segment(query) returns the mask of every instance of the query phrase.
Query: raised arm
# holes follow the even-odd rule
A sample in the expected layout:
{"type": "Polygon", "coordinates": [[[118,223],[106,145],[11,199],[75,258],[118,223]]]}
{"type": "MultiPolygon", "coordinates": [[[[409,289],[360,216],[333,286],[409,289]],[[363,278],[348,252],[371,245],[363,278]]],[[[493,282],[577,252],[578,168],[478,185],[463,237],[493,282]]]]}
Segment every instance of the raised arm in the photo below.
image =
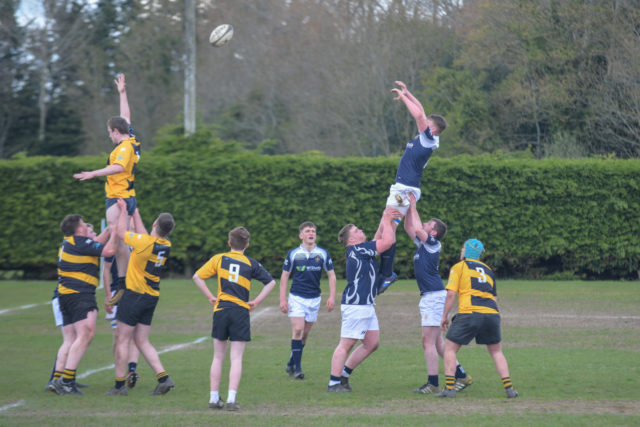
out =
{"type": "Polygon", "coordinates": [[[116,234],[112,229],[110,234],[109,239],[106,244],[102,250],[101,257],[110,257],[114,255],[115,255],[116,250],[116,246],[115,242],[116,238],[116,234]]]}
{"type": "Polygon", "coordinates": [[[417,209],[415,196],[411,192],[409,195],[410,206],[405,218],[405,229],[407,233],[412,240],[417,237],[423,242],[427,241],[428,235],[424,229],[420,218],[417,209]]]}
{"type": "Polygon", "coordinates": [[[132,216],[133,227],[133,231],[139,234],[148,234],[146,229],[142,221],[138,208],[137,207],[132,216]]]}
{"type": "MultiPolygon", "coordinates": [[[[394,221],[394,219],[403,217],[401,213],[395,209],[389,207],[384,210],[379,229],[380,233],[380,239],[376,238],[376,249],[378,253],[382,253],[389,249],[396,241],[396,234],[395,232],[397,225],[394,221]]],[[[377,232],[375,236],[379,236],[377,232]]]]}
{"type": "Polygon", "coordinates": [[[120,116],[124,118],[131,125],[130,116],[130,112],[126,89],[125,75],[123,73],[119,73],[114,81],[117,87],[119,93],[120,101],[120,116]]]}
{"type": "Polygon", "coordinates": [[[426,114],[420,102],[406,89],[406,85],[402,81],[397,81],[394,83],[401,88],[394,88],[390,91],[397,95],[393,100],[402,100],[405,104],[408,110],[415,120],[419,131],[423,132],[428,128],[426,114]]]}
{"type": "Polygon", "coordinates": [[[74,174],[73,177],[80,180],[88,180],[98,176],[106,176],[116,174],[124,171],[124,167],[119,164],[113,164],[97,170],[91,171],[82,171],[84,172],[74,174]]]}

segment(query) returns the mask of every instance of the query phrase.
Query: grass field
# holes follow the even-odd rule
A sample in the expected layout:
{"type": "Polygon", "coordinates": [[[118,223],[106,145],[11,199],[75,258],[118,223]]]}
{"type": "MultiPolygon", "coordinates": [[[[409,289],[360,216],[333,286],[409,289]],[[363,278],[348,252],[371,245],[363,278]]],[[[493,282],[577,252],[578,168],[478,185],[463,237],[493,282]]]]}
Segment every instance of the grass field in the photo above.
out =
{"type": "MultiPolygon", "coordinates": [[[[90,385],[83,396],[59,396],[43,391],[62,335],[54,325],[48,301],[55,283],[0,281],[0,425],[197,425],[208,424],[255,425],[420,425],[437,423],[449,425],[640,425],[640,282],[576,282],[498,281],[499,304],[502,314],[504,351],[520,398],[507,401],[489,354],[483,346],[470,345],[462,349],[458,357],[475,382],[454,400],[414,394],[410,391],[426,382],[426,369],[420,341],[417,286],[411,281],[400,281],[378,299],[376,308],[381,327],[381,348],[353,372],[351,395],[326,393],[331,356],[339,338],[340,321],[339,308],[330,313],[322,311],[303,353],[304,381],[290,379],[283,371],[290,351],[290,328],[288,318],[278,310],[277,288],[252,315],[252,341],[245,352],[243,376],[237,399],[243,409],[238,413],[208,410],[208,375],[212,354],[211,338],[197,340],[210,334],[211,312],[207,301],[190,280],[163,280],[160,302],[153,323],[151,341],[161,353],[163,364],[176,383],[176,389],[164,396],[148,396],[156,384],[152,371],[142,360],[139,369],[142,379],[127,397],[103,396],[113,385],[111,346],[111,331],[101,309],[96,335],[78,370],[82,382],[90,385]],[[36,303],[30,309],[18,307],[36,303]]],[[[226,399],[227,363],[220,395],[226,399]]],[[[98,298],[100,306],[104,297],[99,289],[98,298]]],[[[262,285],[254,283],[254,292],[262,285]]]]}

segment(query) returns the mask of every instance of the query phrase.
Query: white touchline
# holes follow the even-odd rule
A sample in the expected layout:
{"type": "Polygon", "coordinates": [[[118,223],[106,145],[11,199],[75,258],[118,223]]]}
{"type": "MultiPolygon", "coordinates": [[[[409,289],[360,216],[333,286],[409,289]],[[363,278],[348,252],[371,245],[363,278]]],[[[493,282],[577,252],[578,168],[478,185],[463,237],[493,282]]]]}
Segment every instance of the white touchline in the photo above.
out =
{"type": "Polygon", "coordinates": [[[14,403],[5,405],[0,407],[0,412],[4,411],[5,410],[25,404],[25,401],[23,400],[19,400],[19,401],[14,403]]]}
{"type": "MultiPolygon", "coordinates": [[[[162,354],[173,351],[178,350],[184,349],[194,345],[199,344],[211,338],[210,336],[203,336],[191,342],[173,345],[162,350],[158,351],[158,354],[162,354]]],[[[76,377],[79,379],[82,379],[99,372],[115,368],[114,364],[91,370],[86,371],[76,377]]],[[[256,313],[251,315],[251,322],[264,314],[272,309],[272,307],[266,307],[256,313]]]]}
{"type": "Polygon", "coordinates": [[[52,301],[48,301],[48,302],[36,304],[29,304],[17,307],[9,308],[0,310],[0,315],[8,313],[14,311],[31,308],[44,305],[50,305],[52,301]]]}

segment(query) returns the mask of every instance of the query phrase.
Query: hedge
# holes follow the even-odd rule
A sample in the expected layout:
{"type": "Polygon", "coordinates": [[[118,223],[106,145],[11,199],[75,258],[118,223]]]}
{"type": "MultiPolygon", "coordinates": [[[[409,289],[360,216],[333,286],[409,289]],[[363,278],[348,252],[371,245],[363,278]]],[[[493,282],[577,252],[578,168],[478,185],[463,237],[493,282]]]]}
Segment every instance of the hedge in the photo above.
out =
{"type": "MultiPolygon", "coordinates": [[[[497,155],[432,158],[424,174],[419,211],[424,221],[437,216],[448,224],[440,266],[443,277],[458,258],[462,242],[471,236],[482,240],[486,248],[486,262],[495,268],[499,277],[521,277],[636,278],[640,262],[640,161],[611,159],[551,160],[515,159],[497,155]]],[[[315,153],[300,155],[266,156],[249,152],[225,154],[203,151],[198,153],[184,152],[167,155],[144,153],[137,170],[136,187],[141,214],[148,228],[159,212],[170,211],[176,219],[170,268],[176,274],[190,274],[214,253],[227,250],[227,233],[233,226],[244,225],[251,231],[251,245],[246,254],[259,260],[278,278],[286,251],[298,245],[298,224],[309,219],[318,226],[318,243],[331,252],[339,278],[344,274],[344,249],[337,241],[337,233],[345,223],[355,223],[373,237],[400,158],[331,158],[315,153]]],[[[96,225],[104,215],[104,178],[81,182],[72,178],[73,173],[103,167],[106,158],[88,157],[72,158],[40,157],[0,161],[0,187],[1,201],[0,270],[23,270],[29,275],[54,274],[61,235],[58,224],[67,213],[79,213],[96,225]]],[[[415,248],[400,226],[395,268],[401,278],[413,277],[412,259],[415,248]]]]}

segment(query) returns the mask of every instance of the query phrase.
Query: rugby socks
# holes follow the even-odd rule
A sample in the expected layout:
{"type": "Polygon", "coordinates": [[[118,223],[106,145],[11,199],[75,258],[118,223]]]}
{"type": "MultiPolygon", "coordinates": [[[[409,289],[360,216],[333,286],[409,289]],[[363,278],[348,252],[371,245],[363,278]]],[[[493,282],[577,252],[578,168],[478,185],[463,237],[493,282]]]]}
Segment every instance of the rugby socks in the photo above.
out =
{"type": "Polygon", "coordinates": [[[234,403],[236,398],[237,390],[229,390],[228,394],[227,403],[234,403]]]}
{"type": "Polygon", "coordinates": [[[137,365],[138,364],[134,362],[130,362],[128,365],[128,371],[131,372],[136,372],[137,365]]]}
{"type": "Polygon", "coordinates": [[[510,377],[503,377],[502,380],[505,390],[512,389],[513,387],[513,385],[510,377]]]}
{"type": "Polygon", "coordinates": [[[465,371],[460,364],[457,364],[455,375],[455,378],[466,378],[467,375],[465,371]]]}
{"type": "Polygon", "coordinates": [[[303,346],[302,344],[302,340],[293,340],[292,338],[291,343],[292,352],[293,366],[294,364],[296,370],[300,370],[301,368],[301,362],[302,350],[303,346]]]}
{"type": "Polygon", "coordinates": [[[429,375],[428,378],[428,383],[432,384],[434,386],[438,387],[439,385],[439,380],[438,375],[429,375]]]}
{"type": "Polygon", "coordinates": [[[156,377],[159,383],[163,383],[167,380],[169,376],[165,371],[162,372],[157,374],[156,377]]]}
{"type": "Polygon", "coordinates": [[[449,390],[453,390],[455,383],[455,376],[453,376],[445,375],[445,388],[449,390]]]}
{"type": "Polygon", "coordinates": [[[210,396],[209,403],[216,403],[220,400],[219,395],[219,391],[217,390],[213,391],[210,391],[210,396]]]}
{"type": "Polygon", "coordinates": [[[61,377],[63,382],[66,383],[71,383],[75,381],[76,372],[75,368],[74,370],[69,369],[65,369],[62,374],[61,377]]]}
{"type": "Polygon", "coordinates": [[[336,376],[331,375],[330,377],[329,386],[334,386],[332,385],[340,384],[341,382],[341,378],[336,376]]]}
{"type": "Polygon", "coordinates": [[[118,389],[124,387],[126,380],[126,378],[124,377],[116,377],[115,380],[115,388],[118,389]]]}
{"type": "Polygon", "coordinates": [[[354,369],[350,368],[349,369],[346,365],[343,367],[342,376],[342,377],[349,378],[354,369]]]}
{"type": "Polygon", "coordinates": [[[53,380],[57,380],[58,379],[62,376],[63,372],[61,371],[55,371],[52,377],[53,380]]]}
{"type": "Polygon", "coordinates": [[[395,255],[396,249],[396,244],[394,243],[389,249],[381,254],[380,265],[380,272],[384,279],[390,277],[393,273],[393,263],[395,255]]]}

